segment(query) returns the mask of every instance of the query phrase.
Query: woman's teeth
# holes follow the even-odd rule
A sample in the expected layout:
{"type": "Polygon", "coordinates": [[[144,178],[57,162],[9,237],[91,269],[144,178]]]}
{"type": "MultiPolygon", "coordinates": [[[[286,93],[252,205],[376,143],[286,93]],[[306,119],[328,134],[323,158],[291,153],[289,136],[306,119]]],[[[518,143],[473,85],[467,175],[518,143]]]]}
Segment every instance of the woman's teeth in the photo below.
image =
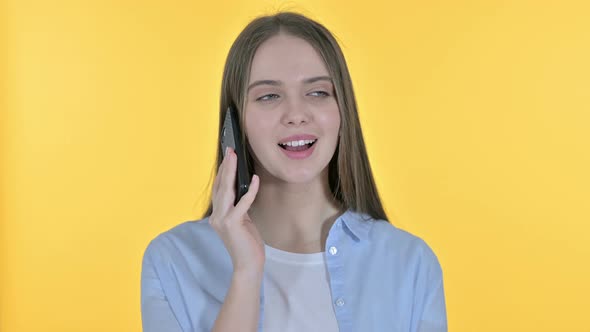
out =
{"type": "Polygon", "coordinates": [[[296,147],[309,144],[313,144],[317,139],[313,139],[315,140],[303,140],[293,141],[284,143],[280,143],[278,144],[284,147],[288,146],[291,147],[296,147]]]}

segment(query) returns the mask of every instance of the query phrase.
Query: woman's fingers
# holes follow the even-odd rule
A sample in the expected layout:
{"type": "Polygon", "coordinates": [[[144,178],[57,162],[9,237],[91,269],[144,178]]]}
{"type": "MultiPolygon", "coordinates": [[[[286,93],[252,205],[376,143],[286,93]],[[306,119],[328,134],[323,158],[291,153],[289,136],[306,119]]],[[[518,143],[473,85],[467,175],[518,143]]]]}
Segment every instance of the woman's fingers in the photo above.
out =
{"type": "Polygon", "coordinates": [[[221,182],[221,178],[223,173],[224,166],[226,163],[225,152],[224,155],[216,174],[214,181],[212,196],[214,201],[216,196],[219,190],[219,183],[221,182]]]}
{"type": "Polygon", "coordinates": [[[213,185],[212,196],[213,198],[216,197],[216,194],[218,190],[219,184],[219,175],[222,170],[223,164],[223,160],[219,167],[216,174],[213,185]]]}
{"type": "Polygon", "coordinates": [[[259,187],[259,178],[257,175],[253,175],[248,191],[239,201],[235,208],[230,212],[234,215],[232,217],[236,216],[240,217],[246,214],[254,200],[258,191],[259,187]]]}
{"type": "Polygon", "coordinates": [[[222,206],[222,211],[227,211],[231,207],[233,207],[233,203],[235,198],[235,191],[236,169],[236,156],[232,148],[229,148],[224,161],[223,172],[221,175],[219,186],[219,201],[222,206]]]}
{"type": "Polygon", "coordinates": [[[257,194],[259,187],[259,176],[253,175],[248,191],[240,200],[234,208],[235,194],[235,186],[237,163],[237,157],[233,149],[229,148],[219,168],[214,184],[214,210],[218,213],[216,214],[226,220],[233,220],[242,219],[242,216],[246,215],[257,194]]]}

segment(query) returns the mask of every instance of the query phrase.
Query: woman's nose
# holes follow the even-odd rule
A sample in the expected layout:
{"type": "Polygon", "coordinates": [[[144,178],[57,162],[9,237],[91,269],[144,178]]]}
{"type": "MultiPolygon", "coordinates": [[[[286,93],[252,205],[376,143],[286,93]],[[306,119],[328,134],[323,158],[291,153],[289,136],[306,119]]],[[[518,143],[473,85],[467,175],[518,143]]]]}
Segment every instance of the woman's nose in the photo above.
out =
{"type": "Polygon", "coordinates": [[[309,123],[311,116],[304,102],[299,100],[296,98],[292,98],[286,103],[284,103],[285,111],[284,109],[283,122],[287,125],[295,125],[297,126],[304,123],[309,123]]]}

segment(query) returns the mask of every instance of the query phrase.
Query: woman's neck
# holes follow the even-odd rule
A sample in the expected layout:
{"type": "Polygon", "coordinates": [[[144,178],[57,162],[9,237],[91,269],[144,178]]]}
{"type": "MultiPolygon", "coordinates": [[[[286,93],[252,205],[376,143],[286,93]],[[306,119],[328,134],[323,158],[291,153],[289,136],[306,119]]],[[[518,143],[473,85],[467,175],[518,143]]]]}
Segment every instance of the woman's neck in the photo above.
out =
{"type": "Polygon", "coordinates": [[[286,251],[302,253],[312,253],[324,251],[326,238],[333,223],[344,210],[333,197],[329,188],[327,177],[322,180],[318,179],[309,183],[296,184],[261,180],[261,184],[255,200],[248,212],[249,216],[257,226],[264,242],[269,246],[286,251]]]}

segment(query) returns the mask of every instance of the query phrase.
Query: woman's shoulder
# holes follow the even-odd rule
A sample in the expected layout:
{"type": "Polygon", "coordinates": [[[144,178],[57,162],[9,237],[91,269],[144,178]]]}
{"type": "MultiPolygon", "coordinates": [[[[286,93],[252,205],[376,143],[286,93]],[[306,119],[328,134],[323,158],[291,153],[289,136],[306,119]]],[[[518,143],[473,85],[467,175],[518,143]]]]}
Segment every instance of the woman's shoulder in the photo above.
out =
{"type": "Polygon", "coordinates": [[[223,247],[223,243],[209,223],[209,218],[207,217],[201,219],[185,221],[159,233],[150,240],[146,248],[146,253],[153,255],[176,257],[180,257],[190,255],[196,254],[194,253],[215,251],[219,246],[223,247]]]}
{"type": "Polygon", "coordinates": [[[420,236],[407,230],[398,227],[387,220],[373,218],[365,214],[357,214],[355,219],[359,222],[366,222],[371,225],[367,235],[372,247],[376,249],[381,249],[388,252],[402,253],[407,257],[412,256],[420,260],[428,260],[438,265],[438,258],[431,246],[420,236]]]}

